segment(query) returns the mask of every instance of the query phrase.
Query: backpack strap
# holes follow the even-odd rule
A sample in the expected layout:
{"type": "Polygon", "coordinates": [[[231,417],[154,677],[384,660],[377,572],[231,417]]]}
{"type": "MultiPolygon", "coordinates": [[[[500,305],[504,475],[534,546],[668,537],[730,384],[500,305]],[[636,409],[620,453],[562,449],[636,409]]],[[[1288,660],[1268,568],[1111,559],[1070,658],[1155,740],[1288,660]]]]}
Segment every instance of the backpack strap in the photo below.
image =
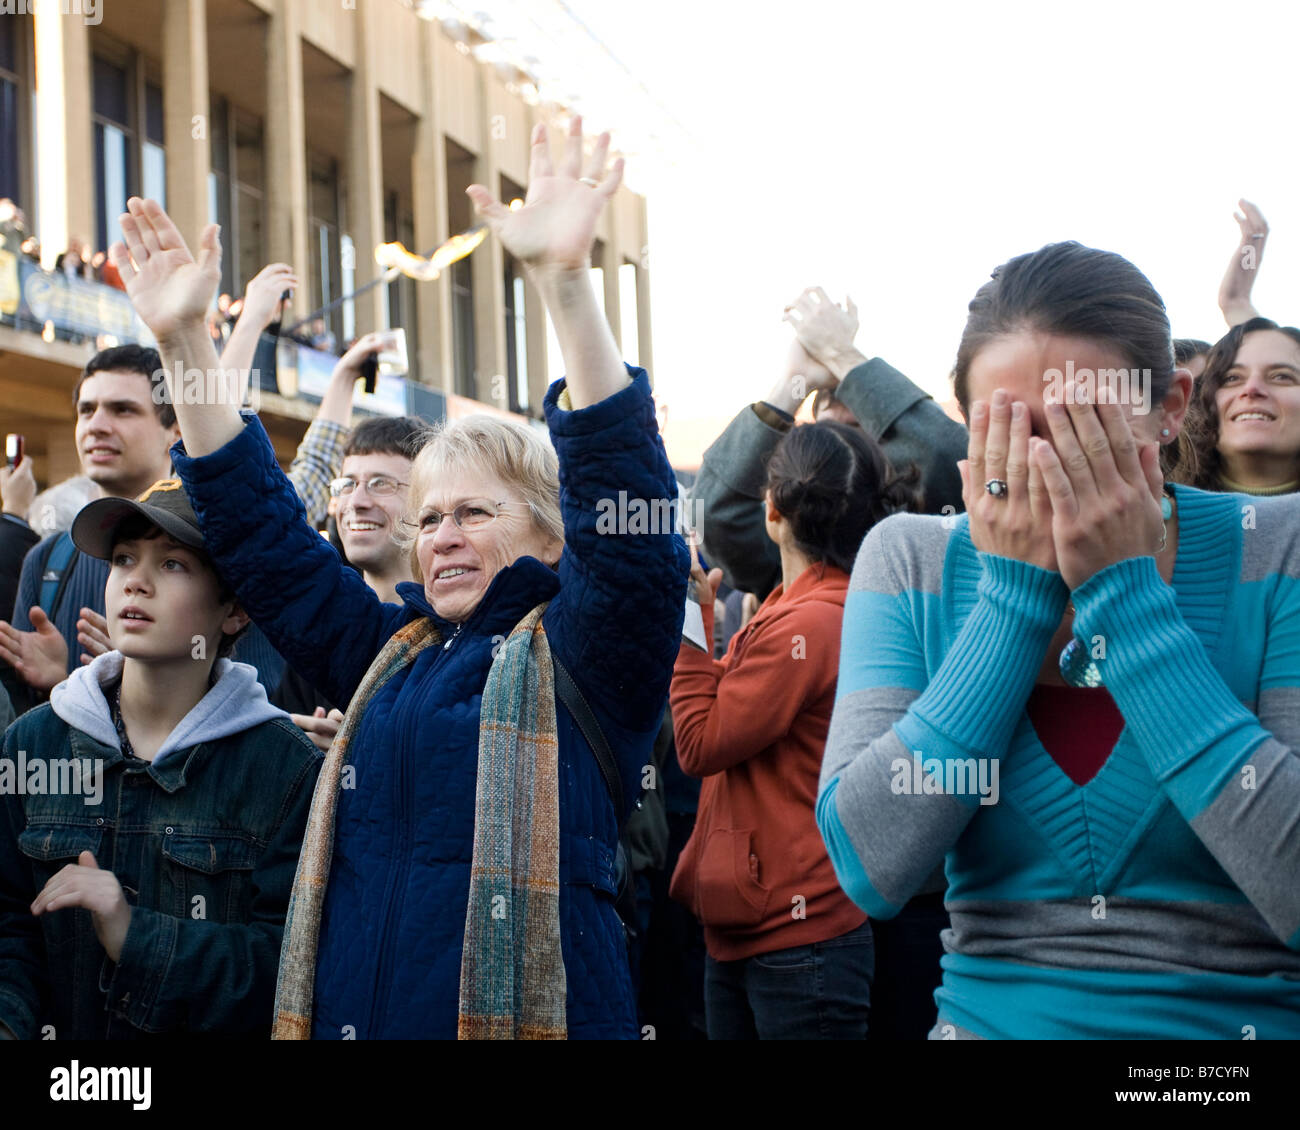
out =
{"type": "Polygon", "coordinates": [[[623,815],[624,807],[623,790],[615,759],[609,744],[590,707],[570,674],[552,649],[551,653],[554,669],[556,693],[566,707],[594,754],[614,806],[616,818],[621,831],[624,821],[623,815]]]}
{"type": "Polygon", "coordinates": [[[619,838],[615,861],[615,906],[629,944],[639,935],[636,893],[630,864],[631,855],[623,809],[623,791],[615,759],[607,739],[595,716],[574,680],[552,649],[551,653],[554,670],[556,695],[565,706],[594,754],[614,806],[619,838]]]}
{"type": "Polygon", "coordinates": [[[78,551],[69,532],[63,531],[51,543],[39,564],[39,605],[52,622],[61,605],[78,551]]]}

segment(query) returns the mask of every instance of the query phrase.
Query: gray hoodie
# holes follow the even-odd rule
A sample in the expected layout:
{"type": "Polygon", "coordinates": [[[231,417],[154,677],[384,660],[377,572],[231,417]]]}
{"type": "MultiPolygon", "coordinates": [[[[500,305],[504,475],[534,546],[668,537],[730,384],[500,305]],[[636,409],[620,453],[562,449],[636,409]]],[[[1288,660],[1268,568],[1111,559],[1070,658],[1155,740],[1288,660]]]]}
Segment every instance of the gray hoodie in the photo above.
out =
{"type": "MultiPolygon", "coordinates": [[[[214,665],[215,681],[205,695],[176,726],[153,759],[155,767],[171,756],[201,743],[234,735],[270,719],[289,716],[269,703],[254,666],[221,658],[214,665]]],[[[120,744],[103,687],[121,676],[124,658],[120,652],[111,651],[97,657],[90,664],[79,668],[50,692],[50,704],[54,713],[69,725],[110,747],[120,750],[120,744]]]]}

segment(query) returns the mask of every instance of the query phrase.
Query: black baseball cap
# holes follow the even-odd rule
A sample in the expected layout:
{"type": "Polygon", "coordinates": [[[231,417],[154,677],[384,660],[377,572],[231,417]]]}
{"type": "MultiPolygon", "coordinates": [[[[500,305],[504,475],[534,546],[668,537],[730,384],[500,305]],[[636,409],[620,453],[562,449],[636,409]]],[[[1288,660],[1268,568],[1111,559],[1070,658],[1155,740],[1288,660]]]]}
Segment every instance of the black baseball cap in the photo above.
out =
{"type": "Polygon", "coordinates": [[[92,557],[107,560],[111,557],[114,533],[123,520],[136,515],[142,516],[181,544],[197,549],[206,549],[196,515],[178,477],[157,481],[134,500],[114,497],[95,500],[85,506],[77,515],[71,528],[71,536],[78,549],[92,557]]]}

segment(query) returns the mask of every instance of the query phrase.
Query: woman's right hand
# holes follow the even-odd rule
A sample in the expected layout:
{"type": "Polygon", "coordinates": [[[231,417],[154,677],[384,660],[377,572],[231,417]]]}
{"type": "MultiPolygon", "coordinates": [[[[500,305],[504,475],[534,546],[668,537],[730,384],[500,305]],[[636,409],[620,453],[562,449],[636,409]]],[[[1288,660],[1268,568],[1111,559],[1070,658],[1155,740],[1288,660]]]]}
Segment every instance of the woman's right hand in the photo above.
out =
{"type": "Polygon", "coordinates": [[[968,458],[959,462],[963,485],[963,501],[969,517],[971,539],[978,551],[1023,561],[1051,571],[1058,571],[1052,528],[1052,509],[1040,470],[1029,461],[1028,444],[1031,428],[1028,404],[1012,400],[1006,390],[996,389],[991,403],[977,400],[971,404],[968,458]],[[994,479],[1007,483],[1007,494],[1000,496],[989,495],[985,484],[994,479]]]}
{"type": "Polygon", "coordinates": [[[205,225],[196,261],[172,220],[157,202],[133,197],[128,200],[128,212],[119,218],[125,243],[114,243],[109,252],[137,313],[159,342],[196,328],[202,331],[206,314],[220,281],[221,250],[218,224],[205,225]]]}

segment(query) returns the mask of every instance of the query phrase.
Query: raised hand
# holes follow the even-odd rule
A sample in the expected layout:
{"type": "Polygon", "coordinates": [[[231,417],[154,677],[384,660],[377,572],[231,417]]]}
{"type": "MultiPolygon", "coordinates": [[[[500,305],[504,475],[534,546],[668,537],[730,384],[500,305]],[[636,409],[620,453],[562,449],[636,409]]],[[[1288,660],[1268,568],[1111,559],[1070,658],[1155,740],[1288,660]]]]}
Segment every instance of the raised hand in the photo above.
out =
{"type": "Polygon", "coordinates": [[[793,415],[810,393],[823,390],[834,391],[840,382],[825,366],[810,356],[799,341],[795,339],[786,355],[781,375],[765,399],[767,403],[793,415]]]}
{"type": "Polygon", "coordinates": [[[1157,555],[1165,546],[1160,502],[1163,480],[1159,464],[1159,444],[1138,441],[1122,408],[1112,403],[1089,404],[1067,387],[1064,403],[1046,403],[1045,411],[1053,441],[1035,440],[1030,458],[1046,490],[1052,514],[1050,526],[1060,573],[1072,590],[1106,567],[1131,557],[1157,555]]]}
{"type": "Polygon", "coordinates": [[[14,468],[10,469],[6,463],[0,467],[0,507],[4,512],[25,519],[37,492],[32,469],[32,460],[25,455],[14,468]]]}
{"type": "Polygon", "coordinates": [[[221,251],[216,224],[208,224],[202,232],[198,259],[194,258],[173,222],[157,202],[133,197],[128,200],[128,212],[119,218],[125,243],[115,242],[109,251],[138,315],[160,343],[196,327],[203,329],[205,315],[220,282],[221,251]]]}
{"type": "Polygon", "coordinates": [[[588,268],[598,217],[621,183],[624,165],[621,157],[606,171],[610,134],[601,133],[583,170],[583,138],[581,117],[573,117],[558,169],[553,168],[545,126],[539,123],[533,131],[529,182],[523,206],[515,212],[507,208],[484,186],[473,184],[466,190],[477,210],[513,257],[533,270],[567,271],[588,268]]]}
{"type": "Polygon", "coordinates": [[[969,519],[971,540],[978,551],[1024,561],[1054,572],[1058,569],[1052,526],[1052,511],[1040,471],[1029,461],[1030,413],[1027,404],[1013,400],[1005,390],[996,388],[991,404],[980,399],[971,404],[968,458],[959,462],[963,485],[962,496],[969,519]],[[995,479],[1006,484],[1006,494],[990,495],[986,484],[995,479]]]}
{"type": "Polygon", "coordinates": [[[23,631],[4,621],[0,621],[0,658],[9,663],[28,685],[38,690],[48,691],[67,677],[68,648],[63,636],[39,606],[33,606],[28,613],[34,631],[23,631]]]}
{"type": "Polygon", "coordinates": [[[1259,315],[1251,300],[1252,289],[1257,276],[1269,230],[1267,222],[1257,207],[1243,198],[1238,202],[1241,212],[1233,212],[1240,229],[1240,239],[1221,281],[1218,299],[1219,305],[1229,326],[1234,326],[1259,315]]]}
{"type": "Polygon", "coordinates": [[[810,356],[827,368],[837,379],[841,379],[853,368],[867,360],[854,344],[859,325],[858,311],[851,298],[846,298],[845,307],[836,306],[820,287],[806,289],[786,310],[784,319],[794,327],[798,340],[810,356]]]}
{"type": "Polygon", "coordinates": [[[389,337],[389,331],[377,331],[362,335],[337,361],[331,375],[331,380],[341,381],[351,378],[347,388],[351,390],[352,384],[363,376],[362,366],[368,356],[382,349],[389,337]]]}
{"type": "Polygon", "coordinates": [[[273,263],[265,266],[249,281],[245,291],[241,318],[249,318],[259,330],[263,330],[273,322],[281,312],[281,297],[286,290],[294,290],[300,281],[290,265],[282,263],[273,263]]]}

